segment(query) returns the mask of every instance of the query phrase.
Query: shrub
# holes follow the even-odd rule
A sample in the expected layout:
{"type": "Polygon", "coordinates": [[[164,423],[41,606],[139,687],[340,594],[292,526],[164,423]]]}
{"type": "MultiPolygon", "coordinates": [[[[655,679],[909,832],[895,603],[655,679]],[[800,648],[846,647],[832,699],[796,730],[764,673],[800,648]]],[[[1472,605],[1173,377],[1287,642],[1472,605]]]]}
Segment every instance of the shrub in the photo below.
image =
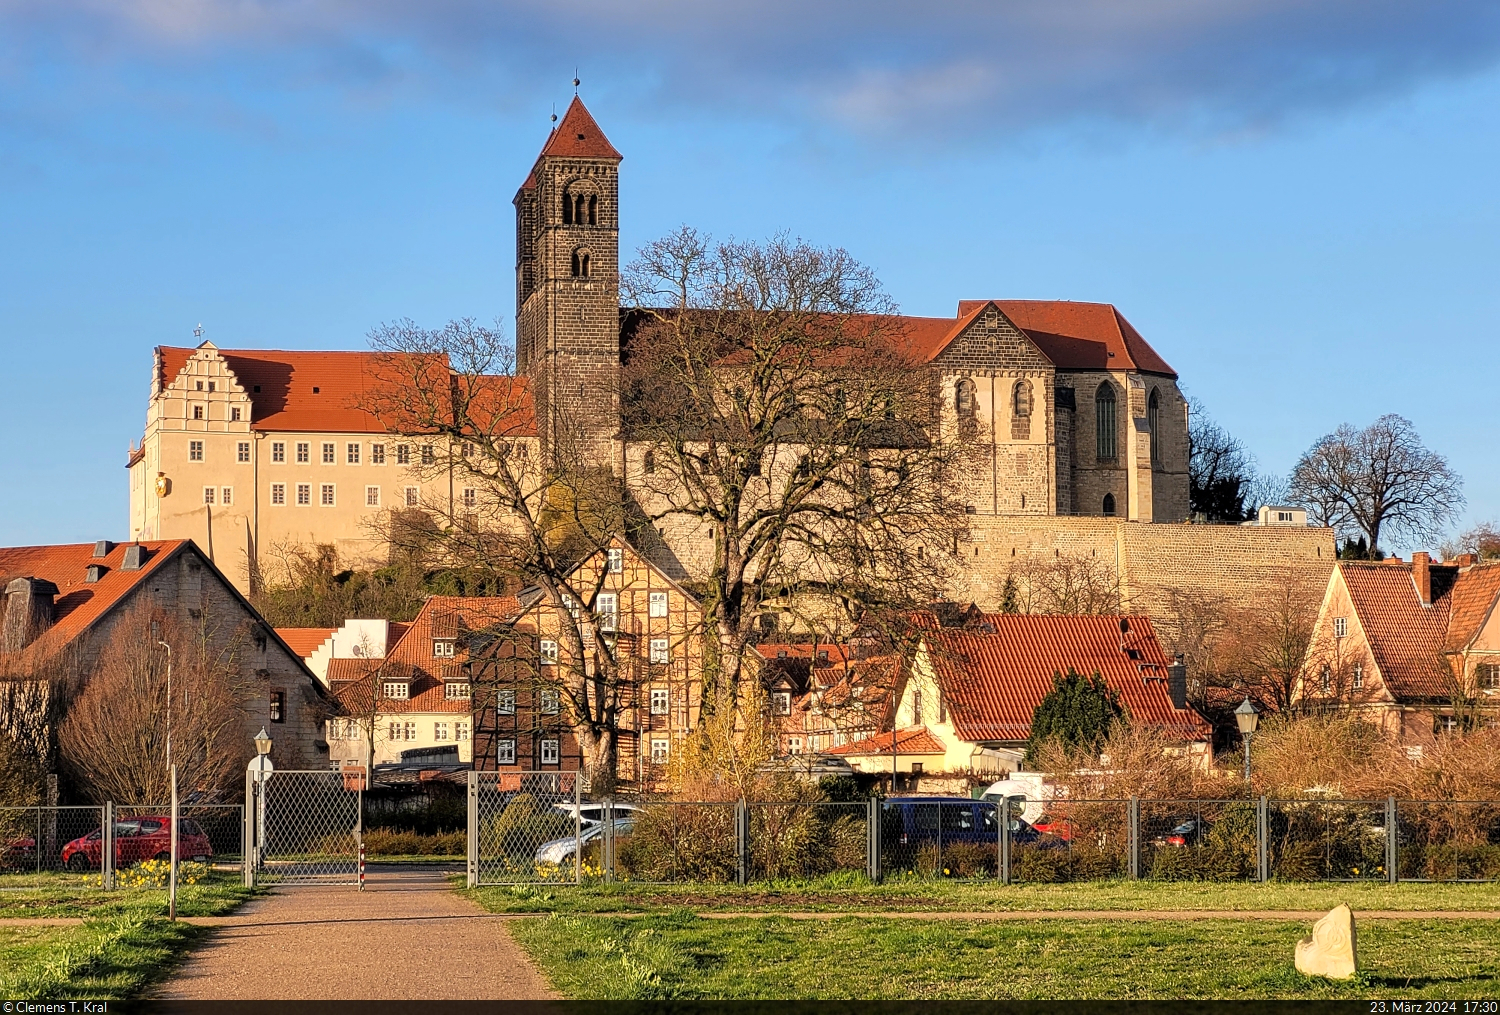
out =
{"type": "Polygon", "coordinates": [[[1056,883],[1069,880],[1067,850],[1054,848],[1025,847],[1012,852],[1012,873],[1016,880],[1035,883],[1056,883]]]}
{"type": "Polygon", "coordinates": [[[367,856],[394,856],[409,855],[432,856],[465,856],[467,848],[465,832],[455,832],[427,835],[415,832],[384,828],[374,828],[366,831],[364,837],[367,856]]]}
{"type": "Polygon", "coordinates": [[[546,842],[572,834],[575,829],[574,820],[560,811],[540,805],[531,794],[521,793],[513,797],[503,811],[485,820],[480,829],[482,847],[487,855],[498,855],[509,859],[528,862],[533,859],[537,847],[546,842]]]}
{"type": "Polygon", "coordinates": [[[1229,881],[1249,877],[1255,869],[1240,849],[1227,850],[1220,846],[1206,844],[1199,846],[1157,848],[1153,856],[1150,877],[1155,880],[1178,881],[1229,881]]]}
{"type": "Polygon", "coordinates": [[[1423,851],[1421,867],[1422,875],[1431,880],[1467,880],[1500,878],[1500,845],[1486,844],[1446,844],[1426,847],[1423,851]]]}
{"type": "Polygon", "coordinates": [[[690,880],[723,883],[735,880],[737,869],[732,805],[691,805],[665,803],[651,805],[636,813],[632,832],[617,839],[617,864],[622,874],[632,880],[666,881],[690,880]]]}

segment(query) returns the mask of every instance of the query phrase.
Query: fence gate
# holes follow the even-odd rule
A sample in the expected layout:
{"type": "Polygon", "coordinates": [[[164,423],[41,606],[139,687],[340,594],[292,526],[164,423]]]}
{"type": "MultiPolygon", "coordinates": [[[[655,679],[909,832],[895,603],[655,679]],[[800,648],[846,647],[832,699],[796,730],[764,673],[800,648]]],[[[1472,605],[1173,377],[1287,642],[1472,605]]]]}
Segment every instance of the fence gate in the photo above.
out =
{"type": "Polygon", "coordinates": [[[552,883],[579,883],[584,855],[600,850],[602,825],[592,811],[602,811],[603,805],[583,802],[582,783],[578,772],[516,773],[470,772],[468,786],[468,885],[552,883]]]}
{"type": "Polygon", "coordinates": [[[268,882],[283,884],[361,884],[360,846],[362,839],[363,779],[332,770],[277,770],[247,774],[245,823],[249,848],[246,864],[247,883],[268,882]]]}

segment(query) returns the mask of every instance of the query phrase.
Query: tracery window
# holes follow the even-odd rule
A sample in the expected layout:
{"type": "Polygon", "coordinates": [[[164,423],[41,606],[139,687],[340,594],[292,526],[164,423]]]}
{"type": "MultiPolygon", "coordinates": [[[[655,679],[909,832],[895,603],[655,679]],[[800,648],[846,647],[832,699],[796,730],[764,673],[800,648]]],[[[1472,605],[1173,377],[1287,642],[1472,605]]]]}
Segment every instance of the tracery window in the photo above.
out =
{"type": "Polygon", "coordinates": [[[1095,399],[1096,417],[1096,458],[1103,460],[1113,460],[1117,457],[1116,438],[1117,429],[1116,414],[1116,395],[1113,385],[1105,381],[1098,388],[1095,399]]]}

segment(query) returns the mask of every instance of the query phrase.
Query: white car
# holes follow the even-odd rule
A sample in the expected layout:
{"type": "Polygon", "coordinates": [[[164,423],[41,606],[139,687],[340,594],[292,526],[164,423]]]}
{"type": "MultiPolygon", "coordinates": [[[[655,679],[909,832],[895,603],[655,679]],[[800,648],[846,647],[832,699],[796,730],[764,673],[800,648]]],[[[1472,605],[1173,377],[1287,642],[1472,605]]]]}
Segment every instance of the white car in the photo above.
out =
{"type": "MultiPolygon", "coordinates": [[[[603,836],[605,827],[601,821],[583,826],[579,837],[569,836],[553,840],[542,844],[536,851],[535,860],[539,863],[565,864],[571,860],[577,850],[580,843],[585,846],[603,836]]],[[[629,834],[633,827],[633,819],[629,817],[617,818],[614,824],[616,836],[629,834]]]]}
{"type": "MultiPolygon", "coordinates": [[[[576,807],[584,824],[597,823],[603,820],[605,813],[605,805],[601,803],[584,803],[576,807]]],[[[639,806],[631,803],[615,802],[613,808],[617,821],[640,810],[639,806]]],[[[556,803],[552,807],[571,818],[575,813],[575,805],[571,803],[556,803]]]]}

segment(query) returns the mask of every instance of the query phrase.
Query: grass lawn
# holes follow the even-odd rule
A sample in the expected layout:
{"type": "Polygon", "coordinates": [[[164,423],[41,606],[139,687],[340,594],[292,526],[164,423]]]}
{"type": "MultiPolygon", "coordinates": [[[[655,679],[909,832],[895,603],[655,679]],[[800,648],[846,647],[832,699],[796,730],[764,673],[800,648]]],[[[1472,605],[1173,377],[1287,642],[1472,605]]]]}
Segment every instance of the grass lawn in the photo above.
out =
{"type": "MultiPolygon", "coordinates": [[[[209,933],[208,929],[167,921],[168,903],[166,890],[142,889],[107,891],[87,885],[78,875],[57,874],[49,879],[30,876],[30,887],[0,890],[0,918],[32,918],[83,917],[84,924],[72,926],[0,926],[0,997],[15,999],[130,999],[166,977],[191,947],[209,933]]],[[[228,913],[256,892],[243,887],[236,876],[216,872],[197,884],[179,886],[178,911],[180,916],[208,916],[228,913]]]]}
{"type": "Polygon", "coordinates": [[[1423,883],[1239,883],[1111,881],[1003,886],[995,883],[934,880],[892,880],[876,885],[861,877],[844,876],[800,883],[770,883],[745,886],[696,884],[688,885],[595,884],[589,885],[485,887],[468,893],[483,907],[497,913],[583,913],[769,910],[792,911],[937,911],[954,912],[1052,910],[1326,910],[1344,901],[1356,910],[1500,910],[1500,885],[1423,883]]]}
{"type": "Polygon", "coordinates": [[[514,922],[510,929],[561,993],[570,998],[900,999],[1391,998],[1500,998],[1500,933],[1493,921],[1370,921],[1359,926],[1360,978],[1347,984],[1301,976],[1293,967],[1293,943],[1309,929],[1304,922],[1210,920],[1185,922],[1023,921],[995,923],[842,917],[825,921],[769,919],[706,919],[682,912],[633,918],[559,916],[514,922]]]}

